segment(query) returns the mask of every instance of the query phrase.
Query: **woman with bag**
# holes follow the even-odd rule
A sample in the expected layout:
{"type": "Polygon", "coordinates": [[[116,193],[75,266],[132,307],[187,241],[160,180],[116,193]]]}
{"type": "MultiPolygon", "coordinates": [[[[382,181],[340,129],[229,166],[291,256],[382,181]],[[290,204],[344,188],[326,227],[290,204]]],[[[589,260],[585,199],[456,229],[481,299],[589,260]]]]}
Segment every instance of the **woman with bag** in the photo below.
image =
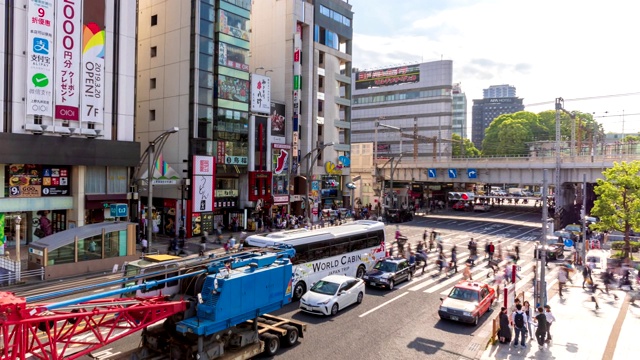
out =
{"type": "Polygon", "coordinates": [[[498,336],[500,343],[505,344],[510,344],[512,336],[511,332],[509,316],[508,316],[506,307],[502,307],[499,317],[499,327],[498,336]]]}

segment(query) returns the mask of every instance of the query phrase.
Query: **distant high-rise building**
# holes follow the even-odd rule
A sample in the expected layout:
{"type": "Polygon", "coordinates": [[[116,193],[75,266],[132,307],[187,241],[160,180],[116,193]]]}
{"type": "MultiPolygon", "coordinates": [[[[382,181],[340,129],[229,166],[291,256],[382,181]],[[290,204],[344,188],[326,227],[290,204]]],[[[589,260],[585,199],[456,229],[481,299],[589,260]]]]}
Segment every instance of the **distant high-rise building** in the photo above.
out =
{"type": "Polygon", "coordinates": [[[507,83],[503,85],[492,85],[487,89],[483,89],[483,99],[494,98],[516,98],[516,90],[515,86],[508,85],[507,83]]]}
{"type": "Polygon", "coordinates": [[[524,110],[523,99],[514,97],[502,98],[496,98],[474,99],[472,109],[472,141],[477,148],[481,149],[485,134],[486,129],[497,116],[512,113],[524,110]]]}
{"type": "Polygon", "coordinates": [[[455,83],[457,84],[453,84],[452,95],[452,132],[462,137],[463,139],[467,137],[467,102],[466,95],[461,88],[460,83],[455,83]]]}

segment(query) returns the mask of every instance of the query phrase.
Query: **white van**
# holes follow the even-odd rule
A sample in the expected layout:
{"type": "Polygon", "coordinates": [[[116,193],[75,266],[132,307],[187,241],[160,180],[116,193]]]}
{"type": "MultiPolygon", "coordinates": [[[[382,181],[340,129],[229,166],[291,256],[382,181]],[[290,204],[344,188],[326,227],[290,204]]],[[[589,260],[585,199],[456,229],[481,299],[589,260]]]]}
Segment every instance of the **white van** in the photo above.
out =
{"type": "Polygon", "coordinates": [[[594,249],[588,251],[586,255],[586,262],[592,269],[594,275],[599,274],[607,269],[607,260],[609,256],[609,252],[604,250],[594,249]]]}

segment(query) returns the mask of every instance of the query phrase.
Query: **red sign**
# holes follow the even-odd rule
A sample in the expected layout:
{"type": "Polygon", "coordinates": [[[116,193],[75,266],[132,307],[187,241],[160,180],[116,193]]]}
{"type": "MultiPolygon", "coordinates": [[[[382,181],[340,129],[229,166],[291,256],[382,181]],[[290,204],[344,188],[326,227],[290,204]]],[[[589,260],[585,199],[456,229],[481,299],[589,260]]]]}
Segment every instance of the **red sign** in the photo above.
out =
{"type": "Polygon", "coordinates": [[[314,215],[318,215],[318,208],[313,208],[312,210],[312,214],[314,215]]]}
{"type": "Polygon", "coordinates": [[[225,141],[217,141],[217,163],[224,164],[225,164],[226,150],[225,141]]]}

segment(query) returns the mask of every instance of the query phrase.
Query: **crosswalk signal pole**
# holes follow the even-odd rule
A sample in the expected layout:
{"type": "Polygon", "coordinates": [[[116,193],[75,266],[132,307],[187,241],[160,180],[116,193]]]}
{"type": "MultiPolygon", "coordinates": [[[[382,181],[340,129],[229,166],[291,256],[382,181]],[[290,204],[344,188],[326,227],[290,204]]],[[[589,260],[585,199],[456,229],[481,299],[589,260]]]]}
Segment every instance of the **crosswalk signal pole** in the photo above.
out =
{"type": "Polygon", "coordinates": [[[546,305],[546,283],[545,279],[546,275],[546,252],[545,245],[547,245],[548,227],[548,214],[547,193],[548,189],[547,176],[547,169],[543,169],[542,208],[542,238],[540,242],[542,246],[541,246],[539,251],[537,251],[537,255],[539,258],[539,269],[533,277],[540,275],[537,281],[537,286],[535,287],[536,293],[535,302],[536,300],[536,307],[542,306],[546,305]]]}

